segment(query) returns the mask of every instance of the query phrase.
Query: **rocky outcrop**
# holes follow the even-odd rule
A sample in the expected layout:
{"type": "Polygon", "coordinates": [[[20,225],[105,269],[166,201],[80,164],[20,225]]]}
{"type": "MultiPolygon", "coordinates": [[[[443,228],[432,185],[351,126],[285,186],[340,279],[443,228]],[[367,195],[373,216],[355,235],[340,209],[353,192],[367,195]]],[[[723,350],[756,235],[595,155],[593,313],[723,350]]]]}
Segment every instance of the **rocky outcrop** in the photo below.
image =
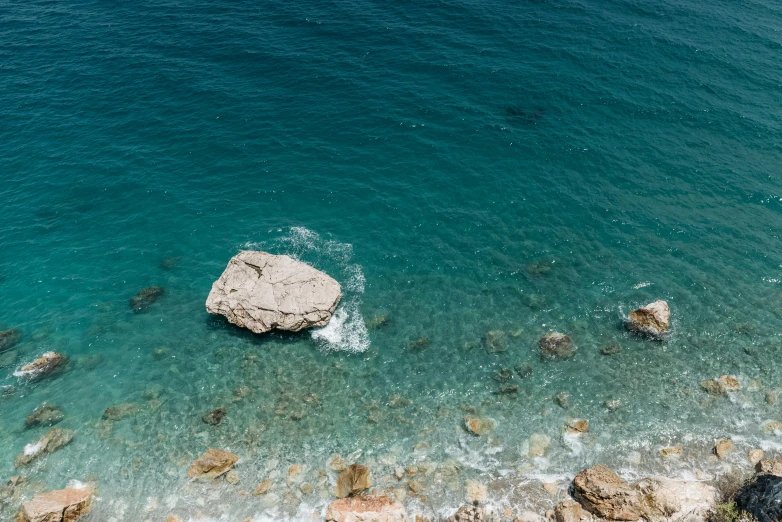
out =
{"type": "Polygon", "coordinates": [[[628,330],[655,338],[660,338],[670,329],[670,310],[667,301],[659,300],[637,309],[630,313],[626,325],[628,330]]]}
{"type": "Polygon", "coordinates": [[[187,472],[187,476],[191,478],[206,479],[214,479],[228,472],[238,461],[238,457],[232,453],[226,451],[214,449],[209,449],[202,455],[192,463],[187,472]]]}
{"type": "Polygon", "coordinates": [[[545,359],[566,359],[572,356],[575,351],[575,347],[570,337],[564,334],[556,332],[551,332],[538,341],[541,352],[541,356],[545,359]]]}
{"type": "Polygon", "coordinates": [[[565,501],[555,505],[555,522],[581,522],[582,510],[581,506],[578,502],[570,501],[565,501]]]}
{"type": "Polygon", "coordinates": [[[336,489],[337,493],[337,497],[342,498],[354,496],[362,492],[371,487],[370,472],[369,468],[363,465],[353,463],[338,476],[336,489]]]}
{"type": "Polygon", "coordinates": [[[445,522],[484,522],[485,519],[484,514],[484,510],[477,504],[463,506],[457,510],[458,511],[448,518],[447,518],[445,522]]]}
{"type": "Polygon", "coordinates": [[[73,437],[74,432],[70,430],[65,430],[58,428],[54,428],[37,441],[26,445],[23,450],[14,460],[14,466],[18,468],[27,465],[38,458],[51,453],[70,443],[73,437]]]}
{"type": "Polygon", "coordinates": [[[3,352],[12,348],[21,341],[22,336],[22,332],[17,329],[8,329],[10,330],[0,331],[0,352],[3,352]]]}
{"type": "Polygon", "coordinates": [[[74,522],[89,512],[92,498],[92,488],[82,488],[70,487],[65,489],[46,492],[36,495],[29,501],[23,504],[16,518],[16,522],[74,522]]]}
{"type": "Polygon", "coordinates": [[[31,428],[43,426],[51,426],[61,421],[65,417],[59,406],[43,404],[26,417],[25,422],[26,428],[31,428]]]}
{"type": "Polygon", "coordinates": [[[473,415],[466,415],[464,418],[464,424],[466,429],[471,433],[479,436],[486,435],[495,429],[497,425],[497,421],[488,417],[480,417],[473,415]]]}
{"type": "Polygon", "coordinates": [[[43,378],[54,374],[60,371],[64,366],[67,358],[62,354],[50,351],[42,354],[39,358],[32,362],[23,366],[18,370],[14,372],[14,376],[26,378],[30,380],[39,380],[43,378]]]}
{"type": "Polygon", "coordinates": [[[326,522],[403,522],[407,521],[407,514],[403,506],[389,497],[367,495],[369,496],[351,497],[336,500],[329,505],[326,515],[326,522]]]}
{"type": "Polygon", "coordinates": [[[782,459],[762,459],[755,465],[756,472],[759,474],[768,474],[777,476],[782,477],[782,459]]]}
{"type": "Polygon", "coordinates": [[[165,291],[163,287],[157,286],[151,286],[140,291],[134,297],[129,300],[129,304],[134,313],[140,313],[146,312],[151,305],[155,303],[158,299],[164,295],[165,291]]]}
{"type": "Polygon", "coordinates": [[[682,481],[656,477],[641,480],[634,488],[638,493],[643,507],[643,518],[648,522],[667,522],[673,520],[684,522],[699,522],[708,519],[708,514],[716,507],[718,497],[717,490],[712,486],[702,482],[694,481],[682,481]]]}
{"type": "Polygon", "coordinates": [[[738,509],[754,516],[758,522],[777,522],[782,520],[782,477],[769,474],[762,474],[756,476],[752,481],[742,487],[734,497],[735,504],[738,509]]]}
{"type": "Polygon", "coordinates": [[[733,451],[734,446],[731,440],[725,439],[717,442],[713,448],[713,452],[718,458],[723,459],[727,456],[727,454],[733,451]]]}
{"type": "Polygon", "coordinates": [[[611,520],[634,521],[641,518],[642,508],[638,493],[615,473],[604,465],[596,465],[581,472],[575,477],[573,482],[575,497],[586,510],[602,518],[611,520]]]}
{"type": "Polygon", "coordinates": [[[206,308],[209,313],[223,315],[232,323],[260,334],[273,329],[299,331],[305,328],[327,325],[341,298],[341,287],[334,279],[310,266],[287,256],[254,251],[242,251],[231,259],[222,275],[213,285],[206,302],[206,308]]]}

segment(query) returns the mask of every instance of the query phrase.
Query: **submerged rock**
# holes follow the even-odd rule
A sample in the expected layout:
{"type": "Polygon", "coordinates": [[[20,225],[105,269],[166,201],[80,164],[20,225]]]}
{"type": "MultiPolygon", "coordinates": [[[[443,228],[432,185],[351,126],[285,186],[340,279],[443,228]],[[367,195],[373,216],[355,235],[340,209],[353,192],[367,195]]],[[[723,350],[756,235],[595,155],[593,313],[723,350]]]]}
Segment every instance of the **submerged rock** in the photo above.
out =
{"type": "Polygon", "coordinates": [[[208,412],[202,416],[203,422],[210,425],[218,425],[223,419],[227,414],[227,409],[223,407],[219,407],[215,409],[208,412]]]}
{"type": "Polygon", "coordinates": [[[581,434],[589,432],[589,422],[584,419],[574,419],[568,423],[565,427],[567,432],[573,434],[581,434]]]}
{"type": "Polygon", "coordinates": [[[505,332],[498,330],[494,330],[486,333],[483,339],[483,344],[487,353],[494,354],[503,352],[507,350],[507,346],[505,332]]]}
{"type": "Polygon", "coordinates": [[[18,352],[15,350],[11,350],[0,354],[0,368],[5,368],[13,366],[16,364],[18,357],[18,352]]]}
{"type": "Polygon", "coordinates": [[[548,359],[566,359],[572,356],[575,350],[573,343],[569,336],[557,332],[553,332],[548,334],[539,340],[539,345],[542,357],[548,359]]]}
{"type": "Polygon", "coordinates": [[[407,343],[405,347],[406,351],[416,352],[421,351],[427,348],[431,345],[431,339],[427,337],[420,337],[407,343]]]}
{"type": "Polygon", "coordinates": [[[445,522],[484,522],[484,510],[477,504],[462,506],[453,515],[447,518],[445,522]]]}
{"type": "Polygon", "coordinates": [[[370,472],[369,468],[364,465],[353,463],[338,476],[336,489],[337,497],[342,498],[354,496],[362,492],[371,487],[370,472]]]}
{"type": "Polygon", "coordinates": [[[90,511],[92,492],[90,488],[82,488],[71,487],[61,490],[51,491],[35,495],[30,501],[23,503],[16,520],[18,522],[74,522],[90,511]]]}
{"type": "Polygon", "coordinates": [[[43,404],[26,417],[25,422],[26,428],[30,428],[42,426],[51,426],[61,421],[64,417],[60,407],[46,404],[43,404]]]}
{"type": "Polygon", "coordinates": [[[52,428],[49,432],[36,442],[25,445],[23,452],[18,455],[14,460],[14,466],[18,468],[27,465],[38,458],[54,452],[71,442],[74,432],[70,430],[65,430],[58,428],[52,428]]]}
{"type": "Polygon", "coordinates": [[[641,518],[642,507],[638,492],[634,490],[614,472],[605,466],[597,465],[579,472],[573,480],[574,496],[582,505],[586,509],[597,516],[611,520],[634,521],[641,518]]]}
{"type": "Polygon", "coordinates": [[[21,341],[22,337],[22,332],[17,329],[8,329],[10,330],[0,331],[0,352],[3,352],[12,348],[21,341]]]}
{"type": "Polygon", "coordinates": [[[486,435],[495,429],[497,425],[497,421],[488,417],[480,417],[473,415],[466,415],[464,418],[464,425],[467,430],[475,435],[481,436],[486,435]]]}
{"type": "Polygon", "coordinates": [[[299,331],[305,328],[324,326],[329,322],[341,298],[341,289],[339,283],[329,276],[306,264],[284,255],[276,255],[254,251],[242,251],[231,259],[222,275],[213,285],[206,302],[206,308],[209,313],[223,315],[232,323],[258,333],[263,333],[274,329],[292,331],[299,331]]]}
{"type": "Polygon", "coordinates": [[[628,330],[638,333],[647,335],[653,338],[660,338],[669,330],[670,324],[670,310],[667,301],[659,300],[631,312],[626,323],[628,330]]]}
{"type": "Polygon", "coordinates": [[[238,457],[232,453],[226,451],[214,449],[209,449],[191,464],[187,472],[187,476],[191,478],[206,479],[214,479],[228,472],[238,461],[238,457]]]}
{"type": "Polygon", "coordinates": [[[600,350],[600,354],[606,356],[616,355],[622,353],[622,347],[616,342],[612,341],[603,346],[600,350]]]}
{"type": "Polygon", "coordinates": [[[134,297],[129,300],[129,304],[132,310],[136,313],[141,313],[146,312],[148,308],[164,295],[165,291],[163,287],[157,286],[151,286],[140,291],[134,297]]]}
{"type": "Polygon", "coordinates": [[[740,489],[734,498],[737,508],[754,516],[758,522],[777,522],[782,520],[782,477],[764,474],[756,476],[754,480],[740,489]]]}
{"type": "Polygon", "coordinates": [[[529,443],[529,448],[528,453],[530,457],[541,457],[545,455],[549,448],[551,443],[549,437],[544,434],[534,434],[530,436],[529,443]]]}
{"type": "Polygon", "coordinates": [[[376,330],[384,327],[388,325],[389,321],[389,317],[382,315],[377,315],[366,321],[366,326],[371,329],[375,329],[376,330]]]}
{"type": "Polygon", "coordinates": [[[389,497],[368,495],[366,496],[344,498],[332,502],[327,509],[326,522],[403,522],[407,521],[407,514],[403,506],[389,497]]]}
{"type": "Polygon", "coordinates": [[[53,351],[49,351],[42,354],[39,358],[32,362],[23,366],[18,370],[13,373],[16,377],[23,377],[32,380],[39,380],[54,374],[62,369],[67,359],[64,355],[53,351]]]}
{"type": "Polygon", "coordinates": [[[681,456],[683,450],[681,446],[674,446],[672,447],[664,447],[659,450],[660,454],[665,458],[675,458],[681,456]]]}
{"type": "Polygon", "coordinates": [[[519,377],[523,379],[532,375],[534,369],[532,365],[517,365],[514,369],[519,376],[519,377]]]}
{"type": "Polygon", "coordinates": [[[139,413],[140,407],[134,403],[124,403],[116,406],[109,407],[105,409],[102,417],[104,420],[119,421],[127,417],[133,416],[139,413]]]}
{"type": "Polygon", "coordinates": [[[672,480],[660,477],[654,477],[641,480],[634,488],[638,493],[643,505],[643,517],[646,522],[668,522],[673,520],[690,521],[708,520],[709,513],[716,507],[718,496],[717,491],[714,487],[703,482],[695,481],[672,480]]]}

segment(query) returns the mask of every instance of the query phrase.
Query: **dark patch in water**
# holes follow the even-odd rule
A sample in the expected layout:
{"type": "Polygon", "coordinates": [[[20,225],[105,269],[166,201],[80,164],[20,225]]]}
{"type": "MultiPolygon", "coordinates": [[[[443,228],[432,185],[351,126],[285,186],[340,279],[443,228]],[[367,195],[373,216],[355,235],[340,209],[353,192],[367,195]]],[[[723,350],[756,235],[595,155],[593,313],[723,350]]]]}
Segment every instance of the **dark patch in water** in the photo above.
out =
{"type": "Polygon", "coordinates": [[[530,108],[517,105],[506,106],[505,113],[506,111],[506,118],[510,121],[530,125],[535,125],[541,122],[544,117],[544,110],[538,107],[530,108]]]}

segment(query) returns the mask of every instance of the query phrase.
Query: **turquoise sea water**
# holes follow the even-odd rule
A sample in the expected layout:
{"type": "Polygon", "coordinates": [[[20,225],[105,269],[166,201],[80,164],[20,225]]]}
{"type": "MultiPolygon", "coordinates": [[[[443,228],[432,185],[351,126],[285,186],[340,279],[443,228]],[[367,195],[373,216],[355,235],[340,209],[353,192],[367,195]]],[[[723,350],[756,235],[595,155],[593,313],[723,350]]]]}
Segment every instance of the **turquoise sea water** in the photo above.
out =
{"type": "MultiPolygon", "coordinates": [[[[587,465],[604,461],[631,477],[647,473],[713,477],[746,463],[747,448],[778,449],[782,439],[760,426],[782,418],[781,406],[766,404],[765,392],[782,389],[782,245],[782,147],[782,10],[777,2],[565,0],[422,2],[118,2],[0,2],[0,329],[19,328],[24,340],[0,359],[0,479],[14,475],[13,458],[49,428],[24,429],[24,418],[43,401],[61,406],[74,442],[24,471],[31,479],[22,497],[78,479],[99,484],[92,521],[164,520],[168,515],[224,520],[311,520],[332,498],[331,454],[370,464],[376,484],[402,498],[409,512],[430,516],[458,506],[470,480],[486,486],[490,504],[515,512],[554,505],[540,481],[565,480],[587,465]],[[332,275],[343,285],[344,299],[332,323],[323,331],[254,336],[208,315],[203,306],[211,285],[234,254],[248,248],[292,255],[332,275]],[[621,326],[630,309],[663,298],[672,308],[673,332],[663,344],[630,337],[621,326]],[[210,446],[239,454],[239,484],[191,484],[184,474],[190,462],[210,446]],[[65,373],[31,384],[12,375],[15,369],[50,349],[70,357],[65,373]],[[536,339],[554,330],[569,334],[579,349],[569,361],[542,361],[536,339]],[[698,383],[725,374],[738,376],[743,390],[719,399],[706,394],[698,383]],[[467,435],[460,420],[470,411],[493,417],[499,425],[487,438],[467,435]],[[133,314],[127,300],[151,284],[164,286],[166,294],[144,314],[133,314]],[[706,457],[715,439],[732,436],[739,449],[723,463],[706,457]],[[101,420],[105,407],[136,402],[141,412],[118,422],[101,420]],[[580,438],[563,436],[563,425],[574,417],[590,420],[590,434],[580,438]],[[529,437],[547,435],[552,443],[545,457],[529,457],[529,437]],[[492,331],[502,331],[507,351],[487,354],[482,339],[492,331]],[[206,410],[226,406],[227,418],[215,428],[200,421],[206,410]],[[663,461],[656,450],[675,443],[687,447],[681,460],[663,461]],[[529,365],[532,375],[500,383],[502,370],[529,365]],[[414,465],[429,471],[397,481],[393,468],[414,465]],[[243,495],[269,476],[275,484],[266,496],[243,495]],[[302,477],[286,478],[291,464],[305,464],[302,477]],[[599,354],[611,342],[623,348],[617,356],[599,354]],[[494,393],[508,384],[519,386],[516,394],[494,393]],[[552,399],[568,392],[569,410],[552,399]],[[314,484],[313,493],[302,493],[298,481],[314,484]],[[242,399],[233,392],[243,385],[252,391],[242,399]]],[[[9,519],[19,506],[16,498],[0,514],[9,519]]]]}

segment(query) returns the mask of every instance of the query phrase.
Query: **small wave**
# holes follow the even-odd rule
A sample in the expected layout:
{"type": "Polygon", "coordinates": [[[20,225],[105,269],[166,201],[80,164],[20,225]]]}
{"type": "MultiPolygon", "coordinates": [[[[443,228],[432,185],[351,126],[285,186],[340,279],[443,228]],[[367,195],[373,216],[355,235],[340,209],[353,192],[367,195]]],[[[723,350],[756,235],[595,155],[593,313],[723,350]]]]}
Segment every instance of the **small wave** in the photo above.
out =
{"type": "Polygon", "coordinates": [[[336,311],[329,322],[325,327],[312,331],[312,339],[319,343],[325,351],[346,351],[356,353],[366,351],[369,346],[369,335],[363,318],[358,310],[358,303],[354,301],[340,306],[336,311]]]}
{"type": "Polygon", "coordinates": [[[639,289],[647,287],[652,285],[654,283],[648,282],[642,282],[637,284],[632,287],[634,289],[639,289]]]}

